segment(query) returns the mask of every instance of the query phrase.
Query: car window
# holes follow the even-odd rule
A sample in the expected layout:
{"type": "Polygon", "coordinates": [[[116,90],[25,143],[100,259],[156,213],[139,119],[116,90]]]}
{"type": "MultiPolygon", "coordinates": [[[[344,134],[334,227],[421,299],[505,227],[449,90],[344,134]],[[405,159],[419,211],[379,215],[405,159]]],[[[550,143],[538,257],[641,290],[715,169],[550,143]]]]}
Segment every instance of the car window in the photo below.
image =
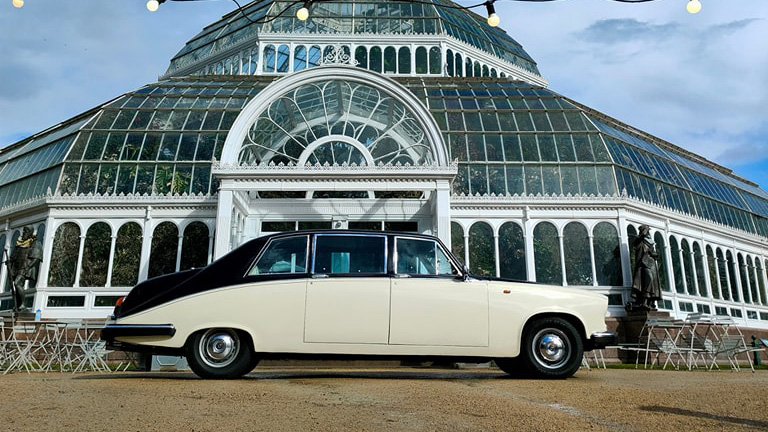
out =
{"type": "Polygon", "coordinates": [[[314,273],[319,274],[386,274],[386,238],[382,236],[350,235],[341,235],[329,234],[327,235],[317,235],[315,239],[315,250],[314,273]]]}
{"type": "Polygon", "coordinates": [[[436,241],[425,239],[403,238],[396,238],[396,259],[397,263],[396,270],[398,274],[417,275],[453,275],[458,274],[447,255],[436,241]]]}
{"type": "Polygon", "coordinates": [[[308,236],[299,236],[272,240],[268,243],[264,251],[247,275],[273,274],[296,273],[305,273],[307,266],[307,254],[308,236]]]}

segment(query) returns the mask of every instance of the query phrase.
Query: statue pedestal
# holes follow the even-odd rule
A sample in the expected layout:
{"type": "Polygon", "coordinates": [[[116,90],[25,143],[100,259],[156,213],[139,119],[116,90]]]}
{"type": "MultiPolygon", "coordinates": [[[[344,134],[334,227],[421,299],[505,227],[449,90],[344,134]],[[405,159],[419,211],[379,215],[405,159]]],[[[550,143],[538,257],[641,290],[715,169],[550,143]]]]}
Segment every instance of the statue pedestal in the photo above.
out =
{"type": "MultiPolygon", "coordinates": [[[[670,312],[660,311],[628,311],[626,317],[617,317],[618,326],[616,332],[619,338],[619,345],[635,346],[640,343],[640,338],[641,332],[646,322],[650,318],[671,318],[670,312]]],[[[627,350],[619,350],[618,354],[619,358],[622,363],[635,363],[637,355],[637,351],[627,350]]]]}

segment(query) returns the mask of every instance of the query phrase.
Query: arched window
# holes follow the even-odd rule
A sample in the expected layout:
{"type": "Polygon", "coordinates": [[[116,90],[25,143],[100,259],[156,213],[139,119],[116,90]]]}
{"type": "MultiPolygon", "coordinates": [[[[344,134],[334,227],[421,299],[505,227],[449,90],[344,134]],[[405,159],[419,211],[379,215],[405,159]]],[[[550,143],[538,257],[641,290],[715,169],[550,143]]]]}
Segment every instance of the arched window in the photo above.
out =
{"type": "Polygon", "coordinates": [[[567,284],[572,285],[583,286],[592,285],[593,280],[592,269],[591,265],[592,261],[590,251],[590,241],[586,227],[582,224],[578,222],[570,222],[565,227],[563,233],[563,243],[567,284]]]}
{"type": "Polygon", "coordinates": [[[454,255],[459,259],[462,264],[464,264],[465,258],[465,253],[464,234],[462,226],[457,222],[451,222],[451,250],[454,255]]]}
{"type": "Polygon", "coordinates": [[[480,276],[495,276],[495,252],[493,231],[490,225],[484,222],[476,222],[470,227],[468,240],[470,273],[480,276]]]}
{"type": "Polygon", "coordinates": [[[706,248],[706,252],[708,264],[710,287],[714,299],[720,299],[720,281],[717,272],[717,260],[711,247],[709,244],[706,248]]]}
{"type": "Polygon", "coordinates": [[[739,252],[736,259],[737,259],[738,268],[742,291],[742,298],[745,303],[749,303],[750,299],[748,271],[743,255],[739,252]]]}
{"type": "Polygon", "coordinates": [[[696,276],[698,288],[698,292],[700,296],[705,298],[708,297],[708,292],[706,284],[705,271],[707,271],[704,266],[704,261],[702,252],[701,248],[697,242],[693,242],[693,253],[696,269],[696,276]]]}
{"type": "Polygon", "coordinates": [[[758,278],[761,296],[761,303],[764,305],[768,305],[768,299],[766,296],[766,292],[765,279],[768,274],[768,259],[765,263],[765,267],[762,267],[759,259],[755,261],[757,261],[758,271],[758,278]]]}
{"type": "Polygon", "coordinates": [[[250,74],[256,74],[258,70],[258,62],[259,54],[258,45],[251,50],[250,63],[250,74]]]}
{"type": "Polygon", "coordinates": [[[488,77],[490,76],[490,72],[488,67],[487,65],[483,65],[482,68],[482,76],[484,77],[488,77]]]}
{"type": "Polygon", "coordinates": [[[751,303],[756,304],[760,303],[759,299],[757,281],[755,275],[755,267],[753,263],[752,257],[747,256],[747,267],[748,277],[750,282],[751,294],[751,303]]]}
{"type": "Polygon", "coordinates": [[[395,73],[397,69],[396,66],[397,57],[396,55],[396,51],[394,47],[389,46],[385,48],[384,53],[384,62],[383,66],[384,70],[384,73],[395,73]]]}
{"type": "Polygon", "coordinates": [[[621,263],[620,246],[617,229],[611,223],[605,222],[600,222],[593,228],[593,248],[595,256],[595,266],[598,285],[605,286],[621,286],[623,283],[623,275],[621,263]]]}
{"type": "MultiPolygon", "coordinates": [[[[16,243],[21,235],[21,231],[17,229],[11,237],[11,241],[9,245],[8,256],[12,256],[16,247],[16,243]]],[[[6,293],[11,291],[11,279],[9,274],[5,289],[6,293]]]]}
{"type": "Polygon", "coordinates": [[[362,46],[358,46],[355,50],[355,58],[358,67],[366,69],[368,68],[368,51],[366,47],[362,46]]]}
{"type": "Polygon", "coordinates": [[[375,46],[370,49],[370,70],[381,73],[382,71],[382,51],[380,47],[375,46]]]}
{"type": "Polygon", "coordinates": [[[206,266],[208,261],[209,237],[209,229],[204,223],[197,221],[191,223],[185,228],[182,243],[182,248],[180,266],[180,270],[186,270],[192,268],[198,268],[206,266]]]}
{"type": "Polygon", "coordinates": [[[479,62],[475,61],[473,66],[474,74],[475,77],[481,77],[482,75],[482,71],[481,66],[479,62]]]}
{"type": "Polygon", "coordinates": [[[497,70],[495,68],[491,68],[490,72],[490,76],[494,78],[497,78],[498,76],[497,70]]]}
{"type": "Polygon", "coordinates": [[[74,286],[79,252],[80,230],[78,225],[71,222],[66,222],[57,229],[53,242],[51,258],[49,265],[49,276],[48,285],[52,287],[70,287],[74,286]]]}
{"type": "Polygon", "coordinates": [[[274,45],[265,45],[263,57],[263,72],[267,72],[270,73],[275,71],[275,67],[276,53],[274,45]]]}
{"type": "Polygon", "coordinates": [[[403,74],[411,74],[411,59],[410,48],[406,47],[401,47],[398,51],[398,73],[403,74]]]}
{"type": "Polygon", "coordinates": [[[308,68],[319,66],[321,62],[321,54],[322,52],[320,46],[314,45],[310,47],[309,51],[308,64],[308,68]]]}
{"type": "MultiPolygon", "coordinates": [[[[32,278],[28,280],[28,287],[33,288],[37,287],[40,267],[40,261],[37,261],[34,268],[31,271],[32,278]]],[[[44,243],[45,235],[45,224],[41,223],[36,227],[35,234],[37,239],[36,241],[38,245],[42,248],[44,243]]],[[[4,241],[0,241],[0,250],[4,245],[4,241]]],[[[0,283],[0,289],[2,286],[0,283]]]]}
{"type": "Polygon", "coordinates": [[[429,73],[434,75],[438,75],[441,73],[442,61],[441,51],[439,47],[431,47],[429,53],[429,73]]]}
{"type": "Polygon", "coordinates": [[[176,261],[178,245],[178,228],[173,222],[163,222],[156,227],[153,234],[150,253],[148,277],[152,278],[158,276],[175,272],[176,270],[176,261]]]}
{"type": "Polygon", "coordinates": [[[455,74],[458,78],[463,76],[463,59],[461,55],[462,54],[456,53],[455,56],[455,74]]]}
{"type": "Polygon", "coordinates": [[[138,223],[130,222],[121,226],[118,231],[115,244],[115,251],[113,261],[111,280],[111,286],[116,287],[127,287],[135,285],[138,281],[142,243],[142,228],[138,223]]]}
{"type": "Polygon", "coordinates": [[[290,48],[286,45],[280,45],[278,49],[276,68],[278,73],[285,73],[289,71],[290,48]]]}
{"type": "Polygon", "coordinates": [[[670,246],[670,251],[675,288],[678,293],[684,294],[685,292],[684,282],[682,270],[681,256],[680,252],[681,252],[676,239],[674,236],[670,236],[669,240],[670,246]]]}
{"type": "Polygon", "coordinates": [[[474,76],[473,73],[473,63],[471,59],[467,57],[465,60],[465,64],[464,66],[466,77],[470,77],[474,76]]]}
{"type": "Polygon", "coordinates": [[[731,292],[732,299],[736,302],[740,301],[739,298],[737,276],[738,269],[735,265],[732,253],[730,251],[726,251],[726,263],[728,268],[729,280],[731,292]]]}
{"type": "MultiPolygon", "coordinates": [[[[7,238],[5,234],[1,234],[0,237],[0,257],[5,257],[6,249],[5,250],[6,244],[6,240],[7,238]]],[[[9,286],[6,286],[6,279],[0,279],[0,292],[6,291],[10,291],[9,286]]],[[[2,268],[0,268],[0,275],[3,275],[2,268]]]]}
{"type": "Polygon", "coordinates": [[[107,223],[103,222],[97,222],[90,227],[87,231],[83,251],[82,268],[80,274],[80,281],[79,285],[82,287],[102,287],[106,285],[111,243],[111,229],[107,223]]]}
{"type": "Polygon", "coordinates": [[[561,254],[557,229],[552,223],[546,222],[540,222],[534,229],[534,257],[536,276],[536,282],[549,284],[562,285],[562,277],[561,254]]]}
{"type": "Polygon", "coordinates": [[[455,76],[454,57],[453,51],[449,49],[447,52],[446,64],[448,76],[455,76]]]}
{"type": "Polygon", "coordinates": [[[727,263],[720,248],[719,247],[716,251],[719,275],[719,283],[721,290],[721,295],[723,300],[730,300],[731,297],[730,294],[728,276],[729,273],[727,267],[727,263]]]}
{"type": "Polygon", "coordinates": [[[659,269],[659,279],[660,285],[663,291],[671,291],[668,282],[668,264],[666,258],[666,243],[662,234],[662,233],[657,231],[654,235],[654,241],[656,244],[656,249],[658,256],[657,261],[659,269]]]}
{"type": "Polygon", "coordinates": [[[306,69],[307,65],[307,51],[305,46],[300,45],[295,47],[294,52],[294,71],[300,71],[306,69]]]}
{"type": "Polygon", "coordinates": [[[506,222],[499,228],[499,249],[500,277],[522,281],[527,279],[525,244],[522,227],[514,222],[506,222]]]}
{"type": "Polygon", "coordinates": [[[427,51],[425,47],[418,47],[415,52],[415,72],[418,74],[426,74],[428,70],[428,64],[427,51]]]}
{"type": "Polygon", "coordinates": [[[684,267],[687,290],[689,295],[696,295],[696,288],[694,279],[693,274],[693,268],[692,255],[690,247],[688,242],[685,238],[681,240],[682,252],[682,258],[684,267]]]}

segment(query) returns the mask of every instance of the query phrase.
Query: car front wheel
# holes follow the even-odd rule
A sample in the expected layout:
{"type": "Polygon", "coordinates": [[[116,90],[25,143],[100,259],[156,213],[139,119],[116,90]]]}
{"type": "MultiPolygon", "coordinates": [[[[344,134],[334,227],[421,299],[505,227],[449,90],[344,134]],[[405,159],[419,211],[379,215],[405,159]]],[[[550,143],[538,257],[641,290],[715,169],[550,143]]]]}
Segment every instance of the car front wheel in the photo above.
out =
{"type": "Polygon", "coordinates": [[[564,319],[555,317],[550,317],[537,320],[528,327],[523,337],[523,344],[521,348],[521,357],[526,368],[535,375],[542,378],[564,379],[573,375],[580,367],[583,355],[583,345],[579,333],[573,325],[564,319]]]}
{"type": "Polygon", "coordinates": [[[232,329],[209,329],[192,334],[185,347],[187,359],[190,367],[199,377],[210,379],[229,379],[238,378],[252,370],[258,362],[251,347],[249,338],[239,331],[232,329]]]}

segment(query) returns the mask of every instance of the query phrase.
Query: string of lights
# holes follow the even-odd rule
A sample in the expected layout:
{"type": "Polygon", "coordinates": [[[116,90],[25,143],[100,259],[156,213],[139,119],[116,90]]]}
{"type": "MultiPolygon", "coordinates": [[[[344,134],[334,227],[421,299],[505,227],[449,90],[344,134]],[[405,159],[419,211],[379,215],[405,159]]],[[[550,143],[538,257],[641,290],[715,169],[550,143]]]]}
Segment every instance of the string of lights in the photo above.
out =
{"type": "MultiPolygon", "coordinates": [[[[488,26],[495,27],[499,25],[500,19],[495,10],[494,3],[501,0],[487,0],[481,3],[467,6],[442,4],[435,3],[425,0],[397,0],[410,3],[430,4],[438,7],[469,10],[482,7],[486,8],[488,26]]],[[[287,7],[275,15],[267,17],[254,21],[249,18],[237,0],[231,0],[237,5],[238,9],[248,21],[255,23],[265,23],[276,19],[284,14],[295,5],[303,3],[302,7],[297,10],[296,14],[296,18],[302,21],[308,20],[310,13],[310,9],[313,3],[321,2],[326,0],[295,0],[287,7]]],[[[168,1],[203,1],[201,0],[148,0],[145,7],[151,12],[157,11],[160,5],[168,1]]],[[[692,14],[698,13],[702,7],[700,0],[688,0],[686,7],[687,11],[692,14]]],[[[659,0],[608,0],[625,3],[642,3],[659,0]]],[[[18,8],[23,8],[25,0],[12,0],[13,7],[18,8]]],[[[506,0],[509,1],[542,2],[558,1],[559,0],[506,0]]]]}

